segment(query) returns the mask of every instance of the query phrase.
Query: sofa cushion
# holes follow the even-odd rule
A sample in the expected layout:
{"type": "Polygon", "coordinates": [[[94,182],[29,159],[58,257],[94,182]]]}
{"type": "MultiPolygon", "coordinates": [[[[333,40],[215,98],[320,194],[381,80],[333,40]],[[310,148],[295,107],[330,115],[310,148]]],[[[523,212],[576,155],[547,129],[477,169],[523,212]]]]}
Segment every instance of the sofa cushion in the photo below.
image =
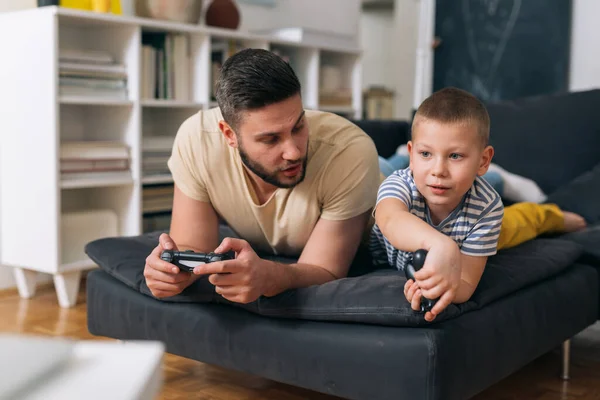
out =
{"type": "Polygon", "coordinates": [[[583,254],[581,258],[581,261],[593,266],[600,267],[600,223],[589,226],[587,229],[562,235],[559,239],[573,241],[579,244],[583,247],[583,254]]]}
{"type": "MultiPolygon", "coordinates": [[[[215,293],[214,288],[206,278],[199,279],[180,294],[163,300],[168,302],[203,303],[209,302],[226,304],[265,316],[300,319],[354,322],[398,326],[415,326],[427,324],[421,313],[413,311],[402,293],[406,279],[403,274],[395,270],[385,269],[309,287],[290,290],[273,297],[262,297],[248,305],[230,302],[215,293]]],[[[438,322],[452,318],[469,311],[480,308],[493,301],[526,286],[555,275],[572,264],[581,255],[582,247],[574,241],[555,239],[537,239],[511,249],[504,250],[489,259],[488,265],[478,288],[471,299],[463,304],[450,306],[433,322],[438,322]]],[[[145,259],[157,243],[158,233],[133,237],[100,238],[88,244],[85,250],[89,257],[108,273],[133,289],[152,297],[143,277],[145,259]]]]}
{"type": "Polygon", "coordinates": [[[556,204],[564,210],[574,212],[583,216],[586,220],[588,224],[600,224],[600,163],[593,168],[587,171],[568,183],[562,186],[548,196],[546,202],[556,204]]]}
{"type": "Polygon", "coordinates": [[[596,108],[600,98],[600,88],[586,91],[535,96],[513,100],[490,103],[487,106],[491,121],[491,133],[490,140],[495,149],[494,162],[511,172],[534,180],[545,193],[551,193],[593,167],[598,163],[598,148],[600,148],[600,114],[596,108]]]}

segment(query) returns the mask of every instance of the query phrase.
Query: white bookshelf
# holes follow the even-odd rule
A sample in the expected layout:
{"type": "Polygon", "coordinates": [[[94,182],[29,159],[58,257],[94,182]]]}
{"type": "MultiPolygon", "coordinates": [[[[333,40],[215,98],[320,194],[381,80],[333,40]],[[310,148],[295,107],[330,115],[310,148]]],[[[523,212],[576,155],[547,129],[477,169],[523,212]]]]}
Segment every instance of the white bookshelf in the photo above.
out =
{"type": "Polygon", "coordinates": [[[0,149],[0,264],[13,268],[20,295],[25,298],[34,296],[37,273],[48,273],[53,277],[60,305],[66,307],[74,306],[82,271],[97,267],[82,253],[85,240],[98,237],[140,235],[143,231],[143,195],[145,186],[173,184],[169,173],[147,174],[143,166],[143,143],[148,138],[173,138],[182,122],[196,111],[216,106],[212,96],[212,58],[216,49],[249,47],[269,49],[288,56],[302,84],[302,93],[306,109],[321,109],[343,114],[351,118],[360,118],[362,114],[361,89],[361,51],[357,48],[322,47],[237,31],[134,17],[117,16],[56,7],[42,8],[0,14],[0,34],[5,38],[0,73],[5,101],[0,127],[3,137],[0,149]],[[115,97],[62,93],[59,83],[59,51],[66,48],[110,52],[118,66],[93,67],[91,69],[126,73],[126,97],[115,97]],[[189,60],[188,69],[173,71],[177,82],[177,72],[185,71],[187,96],[164,99],[145,93],[143,41],[151,32],[185,35],[189,60]],[[60,147],[63,142],[72,141],[116,141],[126,144],[129,150],[129,170],[125,172],[75,176],[67,179],[60,174],[60,147]],[[342,85],[351,95],[350,101],[343,104],[320,103],[320,76],[323,65],[335,65],[341,72],[342,85]]]}

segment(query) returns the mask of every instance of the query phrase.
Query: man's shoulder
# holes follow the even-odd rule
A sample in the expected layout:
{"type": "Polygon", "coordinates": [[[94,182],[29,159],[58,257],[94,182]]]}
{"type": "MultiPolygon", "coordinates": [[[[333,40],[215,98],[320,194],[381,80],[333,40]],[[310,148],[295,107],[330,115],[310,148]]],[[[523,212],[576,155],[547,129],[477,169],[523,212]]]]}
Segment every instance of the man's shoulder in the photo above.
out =
{"type": "Polygon", "coordinates": [[[219,127],[219,122],[222,118],[221,111],[217,108],[206,110],[201,110],[188,117],[181,123],[177,132],[177,138],[176,142],[183,145],[196,147],[200,146],[212,148],[220,145],[223,140],[219,127]]]}
{"type": "Polygon", "coordinates": [[[186,134],[195,135],[199,135],[206,133],[219,132],[219,122],[222,118],[221,111],[217,108],[206,110],[200,110],[186,118],[180,125],[179,131],[186,134]]]}

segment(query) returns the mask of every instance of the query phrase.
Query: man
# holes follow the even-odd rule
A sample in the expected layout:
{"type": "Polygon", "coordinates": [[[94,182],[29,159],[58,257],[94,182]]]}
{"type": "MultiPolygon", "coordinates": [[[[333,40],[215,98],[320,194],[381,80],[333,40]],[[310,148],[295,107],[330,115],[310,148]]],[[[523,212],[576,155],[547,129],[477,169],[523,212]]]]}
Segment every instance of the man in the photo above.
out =
{"type": "Polygon", "coordinates": [[[345,119],[334,114],[304,110],[301,95],[301,86],[291,67],[278,56],[265,50],[248,49],[231,56],[223,66],[216,89],[218,108],[196,114],[184,122],[178,131],[168,164],[173,176],[175,188],[170,235],[161,235],[159,244],[147,258],[144,273],[148,287],[156,298],[163,298],[178,294],[200,277],[207,275],[219,294],[231,301],[243,303],[254,301],[260,296],[273,296],[288,289],[324,283],[345,276],[362,239],[367,235],[370,216],[381,180],[376,148],[368,135],[345,119]],[[164,249],[188,249],[205,252],[236,252],[236,259],[196,267],[192,275],[158,258],[164,249]],[[297,263],[282,264],[260,258],[257,253],[298,257],[297,263]],[[219,219],[223,220],[241,239],[219,237],[219,219]]]}

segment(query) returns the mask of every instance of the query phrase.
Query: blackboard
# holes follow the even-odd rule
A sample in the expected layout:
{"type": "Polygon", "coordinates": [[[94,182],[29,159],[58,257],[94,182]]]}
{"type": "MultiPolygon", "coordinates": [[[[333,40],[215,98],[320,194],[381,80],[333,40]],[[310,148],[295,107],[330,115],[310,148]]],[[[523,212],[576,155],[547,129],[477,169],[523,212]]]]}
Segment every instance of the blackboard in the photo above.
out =
{"type": "Polygon", "coordinates": [[[568,92],[572,0],[436,0],[435,35],[442,40],[434,52],[433,91],[449,86],[458,87],[469,91],[485,101],[509,100],[528,96],[568,92]]]}

